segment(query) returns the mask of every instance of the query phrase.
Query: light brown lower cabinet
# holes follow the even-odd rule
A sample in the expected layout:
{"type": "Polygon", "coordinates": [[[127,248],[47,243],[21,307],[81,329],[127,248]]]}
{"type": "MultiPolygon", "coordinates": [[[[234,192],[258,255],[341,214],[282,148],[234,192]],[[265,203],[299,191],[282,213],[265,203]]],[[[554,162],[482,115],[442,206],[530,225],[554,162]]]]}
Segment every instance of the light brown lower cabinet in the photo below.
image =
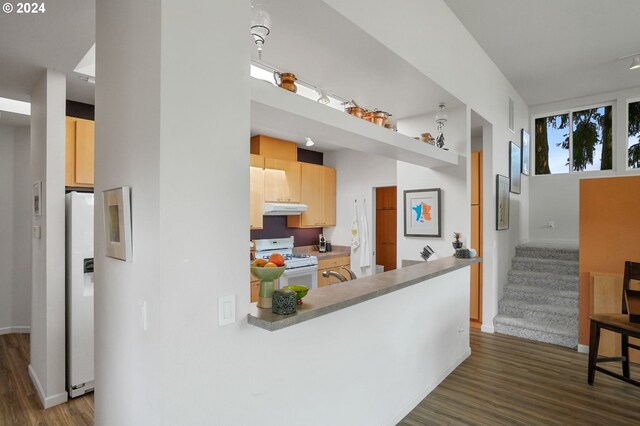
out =
{"type": "Polygon", "coordinates": [[[337,278],[330,276],[325,278],[322,274],[323,272],[333,270],[344,275],[348,277],[346,271],[345,271],[339,267],[344,266],[350,269],[350,256],[343,256],[334,258],[326,259],[319,259],[318,264],[318,288],[323,287],[332,284],[340,282],[337,278]]]}
{"type": "Polygon", "coordinates": [[[250,291],[251,297],[251,303],[255,303],[258,301],[259,295],[260,284],[260,280],[254,280],[252,279],[250,283],[250,287],[251,293],[250,291]]]}

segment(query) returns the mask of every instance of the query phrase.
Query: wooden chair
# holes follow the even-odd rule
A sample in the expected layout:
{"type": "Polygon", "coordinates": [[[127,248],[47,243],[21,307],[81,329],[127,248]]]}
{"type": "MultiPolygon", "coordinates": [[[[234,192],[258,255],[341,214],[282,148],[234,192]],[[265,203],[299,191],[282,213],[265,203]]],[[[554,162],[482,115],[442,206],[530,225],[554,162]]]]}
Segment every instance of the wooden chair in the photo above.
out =
{"type": "Polygon", "coordinates": [[[640,263],[626,261],[623,281],[622,308],[622,314],[610,313],[612,314],[594,314],[590,316],[590,329],[589,352],[588,375],[588,384],[593,386],[595,375],[595,370],[637,386],[640,386],[640,381],[635,380],[630,377],[629,360],[629,349],[640,350],[640,346],[629,343],[629,337],[640,338],[640,324],[630,322],[626,302],[625,290],[629,289],[631,280],[636,280],[640,281],[640,263]],[[621,335],[621,357],[598,357],[598,349],[601,329],[606,329],[621,335]],[[622,361],[622,366],[623,374],[621,375],[597,365],[598,363],[622,361]]]}

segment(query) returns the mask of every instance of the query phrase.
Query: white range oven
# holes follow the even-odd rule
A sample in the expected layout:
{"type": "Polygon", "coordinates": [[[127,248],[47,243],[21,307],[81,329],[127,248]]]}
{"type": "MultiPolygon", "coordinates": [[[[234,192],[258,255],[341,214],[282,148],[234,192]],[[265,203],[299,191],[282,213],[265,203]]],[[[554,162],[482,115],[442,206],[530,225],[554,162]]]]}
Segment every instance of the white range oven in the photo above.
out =
{"type": "Polygon", "coordinates": [[[317,268],[318,261],[316,256],[293,254],[293,237],[290,238],[254,240],[255,248],[255,257],[268,259],[271,254],[276,253],[282,254],[285,258],[286,270],[279,279],[279,288],[289,285],[303,285],[313,289],[318,287],[317,277],[318,267],[317,268]]]}

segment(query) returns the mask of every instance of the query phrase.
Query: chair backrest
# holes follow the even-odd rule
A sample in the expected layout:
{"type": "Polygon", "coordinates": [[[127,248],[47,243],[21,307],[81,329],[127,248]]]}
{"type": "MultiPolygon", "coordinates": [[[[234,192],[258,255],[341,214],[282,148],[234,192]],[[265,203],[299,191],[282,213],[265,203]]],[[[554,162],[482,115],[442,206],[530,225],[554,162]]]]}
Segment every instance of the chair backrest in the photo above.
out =
{"type": "Polygon", "coordinates": [[[622,314],[628,314],[626,299],[626,290],[630,288],[630,281],[635,280],[640,281],[640,263],[630,261],[626,261],[625,266],[623,282],[622,307],[622,314]]]}

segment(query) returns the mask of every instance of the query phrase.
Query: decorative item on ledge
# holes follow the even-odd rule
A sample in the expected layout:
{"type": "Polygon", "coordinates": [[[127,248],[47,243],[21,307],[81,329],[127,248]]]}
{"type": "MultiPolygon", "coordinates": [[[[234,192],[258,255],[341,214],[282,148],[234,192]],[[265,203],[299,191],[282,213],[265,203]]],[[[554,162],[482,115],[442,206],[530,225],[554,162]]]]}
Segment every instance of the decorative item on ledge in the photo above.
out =
{"type": "Polygon", "coordinates": [[[422,133],[420,139],[421,141],[435,146],[436,142],[435,138],[429,133],[428,132],[426,133],[422,133]]]}
{"type": "Polygon", "coordinates": [[[454,253],[454,257],[459,258],[463,258],[467,259],[470,258],[475,258],[477,254],[476,250],[474,249],[461,248],[457,248],[454,253]]]}
{"type": "Polygon", "coordinates": [[[279,315],[288,315],[296,313],[296,302],[297,296],[296,292],[291,289],[283,289],[274,291],[272,297],[272,312],[279,315]]]}
{"type": "Polygon", "coordinates": [[[281,73],[277,71],[273,71],[274,80],[275,84],[284,89],[292,92],[297,94],[297,86],[294,84],[297,80],[295,74],[286,72],[285,73],[281,73]],[[277,82],[279,78],[280,82],[277,82]]]}
{"type": "Polygon", "coordinates": [[[462,233],[460,232],[455,232],[453,233],[455,240],[452,244],[454,249],[460,249],[463,247],[463,243],[460,239],[462,235],[462,233]]]}
{"type": "Polygon", "coordinates": [[[302,298],[307,295],[309,289],[307,286],[301,285],[289,285],[291,286],[286,286],[282,288],[286,290],[291,290],[295,292],[296,294],[296,304],[300,305],[304,302],[302,302],[302,298]]]}

